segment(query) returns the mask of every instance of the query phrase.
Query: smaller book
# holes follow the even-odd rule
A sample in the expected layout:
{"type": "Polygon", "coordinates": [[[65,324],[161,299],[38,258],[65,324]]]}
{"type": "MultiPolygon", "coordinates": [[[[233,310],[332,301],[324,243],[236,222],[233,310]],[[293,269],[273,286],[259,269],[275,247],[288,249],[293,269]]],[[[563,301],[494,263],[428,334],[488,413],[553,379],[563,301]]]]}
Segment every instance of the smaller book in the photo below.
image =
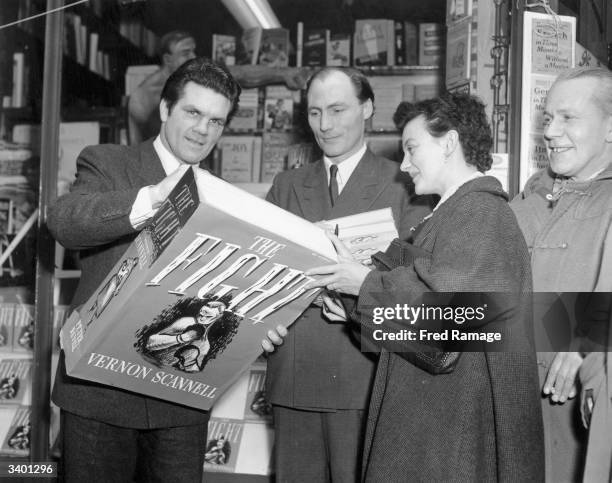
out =
{"type": "Polygon", "coordinates": [[[211,417],[223,419],[225,418],[242,420],[257,423],[263,423],[267,424],[271,423],[272,408],[265,395],[266,363],[254,362],[247,371],[238,378],[217,402],[213,408],[211,413],[211,417]]]}
{"type": "Polygon", "coordinates": [[[327,55],[327,48],[330,38],[330,33],[328,29],[319,29],[308,28],[304,29],[303,44],[302,65],[310,67],[318,67],[326,65],[327,55]]]}
{"type": "Polygon", "coordinates": [[[243,89],[240,96],[238,109],[228,125],[229,131],[248,132],[255,131],[258,127],[258,123],[260,104],[259,88],[252,88],[250,89],[243,89]]]}
{"type": "Polygon", "coordinates": [[[263,133],[262,145],[261,177],[260,182],[264,183],[268,183],[272,182],[276,174],[287,169],[289,146],[296,142],[296,135],[292,132],[278,132],[271,131],[263,133]]]}
{"type": "Polygon", "coordinates": [[[303,45],[304,29],[304,25],[301,21],[297,22],[296,43],[296,67],[303,67],[303,45]]]}
{"type": "Polygon", "coordinates": [[[224,63],[226,66],[235,65],[236,61],[236,37],[232,35],[217,34],[213,34],[212,39],[212,56],[213,60],[224,63]]]}
{"type": "Polygon", "coordinates": [[[248,374],[248,379],[246,401],[244,412],[244,418],[246,421],[259,422],[271,422],[272,418],[272,406],[267,397],[266,392],[266,371],[265,367],[252,367],[248,374]]]}
{"type": "Polygon", "coordinates": [[[354,39],[353,58],[355,66],[373,66],[394,65],[395,61],[395,43],[394,24],[393,20],[383,19],[361,19],[355,21],[355,30],[354,39]]]}
{"type": "Polygon", "coordinates": [[[8,351],[12,350],[13,331],[14,317],[16,304],[10,303],[0,303],[0,352],[8,351]]]}
{"type": "Polygon", "coordinates": [[[241,65],[256,65],[258,59],[261,42],[263,29],[260,27],[252,27],[254,28],[245,29],[242,34],[240,43],[236,48],[236,64],[241,65]]]}
{"type": "Polygon", "coordinates": [[[221,419],[212,416],[208,425],[208,440],[206,448],[204,472],[219,472],[254,475],[271,475],[271,462],[273,443],[273,428],[269,425],[245,422],[241,420],[231,419],[221,419]]]}
{"type": "Polygon", "coordinates": [[[243,183],[252,181],[253,163],[254,136],[226,136],[222,139],[221,152],[221,176],[225,181],[233,183],[239,182],[243,183]]]}
{"type": "Polygon", "coordinates": [[[30,397],[25,396],[31,394],[31,377],[32,361],[29,357],[22,359],[4,359],[0,360],[0,405],[9,404],[29,404],[30,397]]]}
{"type": "Polygon", "coordinates": [[[29,304],[18,304],[14,304],[13,335],[12,347],[14,352],[33,352],[34,344],[34,337],[35,333],[34,326],[34,306],[29,304]]]}
{"type": "Polygon", "coordinates": [[[289,64],[289,30],[282,28],[274,28],[272,29],[264,29],[262,32],[257,64],[261,65],[265,65],[273,67],[287,67],[289,64]]]}
{"type": "Polygon", "coordinates": [[[237,419],[220,419],[212,417],[208,424],[208,431],[204,465],[205,471],[234,473],[236,469],[236,465],[244,428],[244,421],[237,419]]]}
{"type": "Polygon", "coordinates": [[[26,102],[24,93],[25,89],[25,54],[22,52],[15,52],[13,55],[12,87],[12,93],[11,97],[12,101],[12,107],[17,108],[25,106],[26,102]]]}
{"type": "Polygon", "coordinates": [[[89,70],[95,73],[101,73],[98,64],[98,50],[99,34],[96,32],[91,32],[89,35],[89,45],[88,64],[89,70]]]}
{"type": "Polygon", "coordinates": [[[402,21],[394,21],[394,31],[395,53],[395,65],[406,65],[405,54],[404,25],[402,21]]]}
{"type": "Polygon", "coordinates": [[[417,25],[411,22],[404,21],[404,53],[405,65],[414,66],[418,65],[418,53],[419,39],[417,25]]]}
{"type": "Polygon", "coordinates": [[[331,66],[350,66],[350,51],[351,37],[347,34],[331,34],[327,46],[327,60],[326,65],[331,66]]]}
{"type": "Polygon", "coordinates": [[[445,47],[444,38],[444,29],[443,25],[435,23],[421,23],[419,26],[419,65],[430,66],[440,66],[442,60],[445,47]]]}
{"type": "Polygon", "coordinates": [[[266,93],[264,108],[265,115],[264,126],[264,130],[283,131],[292,131],[293,125],[294,103],[292,91],[283,86],[267,86],[265,91],[266,93]]]}
{"type": "Polygon", "coordinates": [[[21,406],[11,415],[13,416],[0,448],[0,454],[8,455],[23,456],[29,455],[31,438],[31,423],[30,418],[32,409],[28,406],[21,406]]]}
{"type": "Polygon", "coordinates": [[[470,19],[464,19],[448,27],[447,35],[448,45],[446,52],[446,65],[445,72],[447,88],[453,88],[469,82],[470,74],[471,27],[471,23],[470,19]]]}
{"type": "Polygon", "coordinates": [[[388,247],[393,239],[397,238],[398,234],[393,217],[391,208],[390,207],[324,221],[331,227],[337,227],[338,236],[356,259],[365,265],[371,264],[371,256],[379,251],[385,251],[388,247]]]}

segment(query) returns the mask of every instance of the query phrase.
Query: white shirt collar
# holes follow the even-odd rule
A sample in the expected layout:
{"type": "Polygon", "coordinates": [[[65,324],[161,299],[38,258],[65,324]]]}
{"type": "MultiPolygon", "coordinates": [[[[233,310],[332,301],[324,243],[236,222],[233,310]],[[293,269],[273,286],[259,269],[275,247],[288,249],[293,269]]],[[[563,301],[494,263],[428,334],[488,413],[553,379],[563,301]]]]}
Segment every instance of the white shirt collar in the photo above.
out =
{"type": "Polygon", "coordinates": [[[153,146],[162,164],[165,173],[168,175],[176,170],[182,164],[162,143],[160,135],[158,135],[153,142],[153,146]]]}
{"type": "MultiPolygon", "coordinates": [[[[338,192],[340,193],[344,187],[366,151],[366,144],[364,143],[362,147],[355,153],[343,161],[337,164],[338,168],[337,176],[338,186],[338,192]]],[[[329,169],[332,163],[330,159],[326,156],[323,157],[326,170],[328,184],[329,182],[329,169]]]]}
{"type": "Polygon", "coordinates": [[[442,195],[438,203],[433,211],[437,210],[442,204],[444,202],[450,198],[461,186],[470,181],[479,177],[485,176],[479,171],[477,171],[455,184],[448,188],[446,192],[442,195]]]}

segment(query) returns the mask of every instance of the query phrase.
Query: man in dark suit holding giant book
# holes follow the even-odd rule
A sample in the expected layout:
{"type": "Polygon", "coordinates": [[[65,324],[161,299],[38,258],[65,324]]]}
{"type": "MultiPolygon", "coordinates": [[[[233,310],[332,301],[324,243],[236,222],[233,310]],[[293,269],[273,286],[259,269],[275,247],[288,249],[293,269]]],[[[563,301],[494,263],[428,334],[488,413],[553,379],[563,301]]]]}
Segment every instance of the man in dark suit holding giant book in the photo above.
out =
{"type": "MultiPolygon", "coordinates": [[[[354,481],[359,480],[366,413],[376,361],[374,355],[361,352],[357,336],[349,332],[344,324],[333,324],[322,318],[320,306],[311,305],[289,330],[284,343],[268,360],[267,392],[274,411],[277,482],[354,481]]],[[[329,67],[316,72],[307,84],[307,107],[309,124],[324,155],[322,159],[298,169],[284,172],[276,176],[267,200],[312,222],[336,218],[391,206],[400,237],[407,237],[410,227],[415,226],[430,210],[425,200],[416,200],[398,178],[399,164],[375,155],[365,145],[365,123],[374,113],[374,94],[366,77],[356,69],[329,67]]]]}
{"type": "MultiPolygon", "coordinates": [[[[237,107],[241,88],[226,68],[204,58],[196,58],[185,63],[168,78],[161,95],[160,114],[162,123],[159,136],[135,146],[102,145],[84,148],[77,161],[77,178],[69,193],[60,197],[49,209],[48,226],[54,237],[67,248],[79,251],[82,275],[72,305],[78,306],[86,302],[141,230],[153,216],[176,183],[190,166],[196,167],[209,154],[222,134],[223,128],[237,107]]],[[[52,399],[61,409],[62,445],[62,470],[65,481],[83,482],[93,477],[97,481],[201,481],[206,447],[208,413],[67,376],[62,351],[52,399]]]]}

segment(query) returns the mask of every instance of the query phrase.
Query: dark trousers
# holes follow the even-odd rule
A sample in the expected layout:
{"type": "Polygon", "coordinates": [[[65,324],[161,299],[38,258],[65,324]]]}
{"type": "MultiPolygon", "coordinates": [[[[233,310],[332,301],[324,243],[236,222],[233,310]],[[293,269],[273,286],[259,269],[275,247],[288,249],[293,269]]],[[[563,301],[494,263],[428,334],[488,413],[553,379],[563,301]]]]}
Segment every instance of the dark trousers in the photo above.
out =
{"type": "Polygon", "coordinates": [[[62,460],[60,468],[64,481],[70,483],[116,483],[137,481],[142,482],[160,482],[200,483],[202,480],[207,431],[207,424],[146,430],[118,427],[62,411],[61,415],[62,437],[62,460]]]}
{"type": "Polygon", "coordinates": [[[338,410],[334,412],[318,412],[293,409],[274,405],[275,453],[276,483],[320,483],[332,481],[336,483],[352,483],[360,480],[362,455],[366,418],[366,413],[362,410],[338,410]]]}

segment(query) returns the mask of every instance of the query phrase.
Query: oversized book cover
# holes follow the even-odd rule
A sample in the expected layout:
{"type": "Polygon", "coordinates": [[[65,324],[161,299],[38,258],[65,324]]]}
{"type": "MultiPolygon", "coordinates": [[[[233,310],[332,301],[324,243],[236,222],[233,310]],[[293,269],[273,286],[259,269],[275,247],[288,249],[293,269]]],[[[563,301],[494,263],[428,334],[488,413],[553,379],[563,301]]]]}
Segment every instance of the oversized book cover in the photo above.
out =
{"type": "Polygon", "coordinates": [[[204,172],[195,182],[193,170],[188,170],[146,229],[142,231],[88,301],[71,315],[60,333],[69,375],[202,409],[209,409],[217,399],[261,353],[261,342],[269,328],[292,323],[316,295],[316,290],[306,290],[305,286],[310,279],[303,272],[310,267],[327,263],[335,258],[333,248],[322,230],[304,220],[204,172]]]}

